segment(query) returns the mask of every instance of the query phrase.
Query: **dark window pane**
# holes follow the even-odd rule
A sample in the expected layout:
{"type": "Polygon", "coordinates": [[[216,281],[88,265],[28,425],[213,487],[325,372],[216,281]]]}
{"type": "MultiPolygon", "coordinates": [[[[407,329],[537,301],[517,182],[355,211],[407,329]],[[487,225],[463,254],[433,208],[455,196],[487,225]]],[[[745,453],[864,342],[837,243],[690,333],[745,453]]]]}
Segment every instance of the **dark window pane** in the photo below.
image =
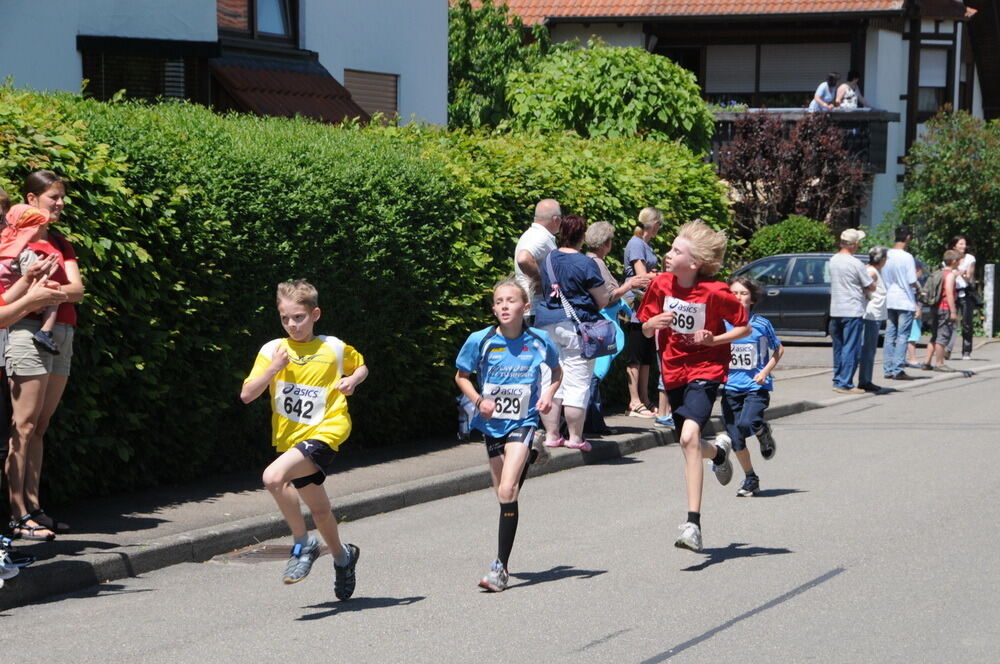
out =
{"type": "Polygon", "coordinates": [[[288,5],[287,0],[257,0],[257,28],[259,32],[287,37],[291,35],[289,27],[288,5]]]}

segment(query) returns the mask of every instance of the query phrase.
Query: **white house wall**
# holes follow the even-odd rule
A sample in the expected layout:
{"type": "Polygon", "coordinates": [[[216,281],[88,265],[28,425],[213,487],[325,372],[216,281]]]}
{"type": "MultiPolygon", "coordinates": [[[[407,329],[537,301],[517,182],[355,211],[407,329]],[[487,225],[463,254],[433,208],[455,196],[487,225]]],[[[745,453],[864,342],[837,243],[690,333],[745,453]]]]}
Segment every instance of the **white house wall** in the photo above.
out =
{"type": "Polygon", "coordinates": [[[80,91],[82,66],[80,53],[75,49],[79,15],[78,0],[34,0],[30,2],[4,2],[2,12],[4,29],[0,41],[0,79],[11,77],[15,86],[43,90],[59,90],[75,92],[80,91]]]}
{"type": "Polygon", "coordinates": [[[902,166],[898,164],[898,157],[903,155],[905,150],[905,130],[906,102],[899,98],[907,92],[906,87],[908,68],[908,42],[904,41],[900,32],[871,28],[867,34],[865,71],[862,83],[864,95],[873,107],[900,113],[901,121],[887,124],[886,172],[877,174],[873,178],[871,198],[865,216],[868,223],[878,226],[892,209],[901,189],[897,176],[903,173],[902,166]]]}
{"type": "Polygon", "coordinates": [[[79,22],[79,35],[213,42],[218,39],[217,6],[214,0],[82,0],[79,22]]]}
{"type": "Polygon", "coordinates": [[[633,23],[625,23],[620,26],[616,23],[597,23],[581,24],[557,24],[551,27],[550,32],[551,37],[554,42],[564,42],[578,39],[583,45],[593,36],[597,36],[609,45],[619,47],[645,47],[645,38],[641,24],[633,23]]]}
{"type": "Polygon", "coordinates": [[[442,0],[380,0],[376,2],[337,2],[335,10],[327,0],[305,0],[302,4],[302,48],[318,52],[321,63],[340,81],[344,81],[344,70],[348,69],[398,75],[398,111],[404,122],[411,118],[436,124],[447,124],[447,66],[448,30],[447,3],[442,0]]]}

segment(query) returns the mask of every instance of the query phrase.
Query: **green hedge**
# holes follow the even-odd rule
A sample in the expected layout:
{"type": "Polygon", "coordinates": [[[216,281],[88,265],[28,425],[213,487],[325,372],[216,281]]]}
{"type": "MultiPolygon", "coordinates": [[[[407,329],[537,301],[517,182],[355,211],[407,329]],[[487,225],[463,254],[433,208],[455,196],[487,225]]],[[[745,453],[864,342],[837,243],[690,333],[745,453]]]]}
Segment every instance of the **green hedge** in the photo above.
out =
{"type": "Polygon", "coordinates": [[[744,256],[746,261],[783,253],[829,252],[835,250],[835,239],[830,229],[825,223],[796,215],[792,215],[783,221],[762,228],[755,232],[747,246],[744,256]]]}
{"type": "Polygon", "coordinates": [[[0,125],[6,152],[0,166],[0,186],[9,187],[35,168],[51,168],[68,179],[70,196],[61,224],[78,249],[86,283],[72,379],[48,437],[46,478],[52,501],[188,479],[211,472],[257,468],[269,455],[266,399],[247,407],[237,401],[240,384],[262,343],[282,334],[274,308],[275,282],[304,276],[318,285],[323,315],[317,330],[337,335],[359,348],[371,366],[371,377],[350,402],[355,424],[351,447],[375,446],[454,433],[453,359],[464,336],[490,320],[485,296],[495,278],[510,271],[514,242],[529,222],[533,202],[548,195],[561,199],[565,211],[616,222],[622,244],[638,209],[651,203],[662,208],[670,226],[699,215],[721,229],[729,224],[722,191],[711,169],[680,145],[634,140],[587,141],[568,137],[450,133],[434,129],[335,128],[299,120],[216,115],[192,104],[103,104],[74,97],[30,94],[0,87],[0,125]]]}

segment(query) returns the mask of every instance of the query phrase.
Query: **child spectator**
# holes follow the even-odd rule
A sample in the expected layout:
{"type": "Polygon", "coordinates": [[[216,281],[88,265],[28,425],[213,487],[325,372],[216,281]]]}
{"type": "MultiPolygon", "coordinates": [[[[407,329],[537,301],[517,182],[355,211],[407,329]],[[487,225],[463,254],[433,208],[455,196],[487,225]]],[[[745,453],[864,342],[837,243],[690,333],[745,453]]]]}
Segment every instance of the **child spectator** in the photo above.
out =
{"type": "MultiPolygon", "coordinates": [[[[782,357],[784,349],[769,320],[762,316],[750,313],[762,296],[761,285],[747,277],[735,277],[729,281],[730,290],[750,314],[749,323],[751,331],[748,336],[731,343],[731,363],[722,396],[722,411],[727,434],[721,434],[716,438],[729,437],[736,457],[745,473],[745,480],[736,495],[742,497],[755,496],[759,491],[759,479],[753,467],[745,440],[755,434],[759,443],[761,455],[765,460],[770,460],[776,452],[776,445],[769,425],[764,418],[764,412],[769,405],[773,382],[771,373],[782,357]]],[[[732,325],[727,322],[725,327],[730,330],[732,325]]]]}
{"type": "Polygon", "coordinates": [[[701,220],[682,225],[667,256],[665,270],[651,282],[637,313],[645,336],[657,335],[661,371],[681,447],[684,454],[688,512],[675,546],[696,551],[702,548],[700,514],[703,484],[703,458],[713,459],[715,476],[725,486],[732,478],[731,448],[724,438],[713,444],[701,441],[701,432],[708,420],[720,386],[726,381],[730,357],[730,341],[745,337],[750,331],[746,310],[723,283],[710,278],[720,269],[727,242],[725,233],[714,231],[701,220]],[[729,321],[734,327],[726,332],[724,321],[729,321]]]}
{"type": "Polygon", "coordinates": [[[269,388],[272,413],[272,443],[281,455],[264,470],[263,480],[289,526],[294,540],[290,558],[283,576],[284,584],[298,583],[309,574],[313,563],[320,555],[320,543],[309,535],[299,505],[300,496],[309,508],[316,526],[333,557],[335,574],[334,590],[337,599],[346,600],[352,596],[356,583],[355,567],[361,550],[354,544],[342,544],[337,523],[323,485],[337,451],[352,429],[346,400],[369,375],[361,353],[334,336],[314,336],[313,328],[320,315],[317,289],[304,280],[280,283],[277,289],[277,309],[288,338],[271,340],[261,348],[252,370],[244,382],[240,398],[249,404],[269,388]]]}
{"type": "MultiPolygon", "coordinates": [[[[24,275],[29,267],[40,258],[36,251],[27,245],[39,241],[50,219],[49,214],[43,210],[24,204],[17,204],[5,213],[6,225],[0,233],[0,286],[4,292],[24,275]]],[[[53,339],[53,333],[57,320],[58,307],[50,306],[43,311],[41,328],[34,333],[33,341],[40,349],[55,355],[59,354],[59,346],[53,339]]]]}
{"type": "Polygon", "coordinates": [[[932,322],[931,338],[928,344],[929,349],[926,364],[921,368],[928,370],[951,372],[956,370],[944,365],[944,359],[945,351],[951,340],[959,314],[956,296],[957,267],[961,256],[958,251],[950,249],[943,254],[944,271],[941,288],[940,301],[937,305],[932,322]]]}
{"type": "Polygon", "coordinates": [[[513,279],[499,282],[494,289],[492,310],[499,323],[471,334],[463,345],[456,361],[456,382],[463,394],[475,403],[477,412],[470,425],[484,434],[492,481],[500,506],[498,530],[498,554],[479,586],[491,592],[503,592],[509,581],[508,564],[519,519],[518,496],[532,458],[532,443],[540,414],[550,411],[562,377],[559,361],[559,350],[544,331],[526,326],[523,317],[530,306],[527,292],[513,279]],[[551,382],[542,389],[542,364],[551,369],[551,382]],[[478,389],[471,379],[472,373],[477,375],[478,389]]]}

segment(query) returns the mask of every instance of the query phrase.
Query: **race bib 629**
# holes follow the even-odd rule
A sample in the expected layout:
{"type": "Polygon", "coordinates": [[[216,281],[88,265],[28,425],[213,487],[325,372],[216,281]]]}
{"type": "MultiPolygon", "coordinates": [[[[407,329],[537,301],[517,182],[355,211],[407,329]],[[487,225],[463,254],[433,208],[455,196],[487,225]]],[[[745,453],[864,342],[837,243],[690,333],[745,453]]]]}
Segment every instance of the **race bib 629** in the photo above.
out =
{"type": "Polygon", "coordinates": [[[507,384],[503,385],[485,384],[482,393],[485,398],[495,400],[495,409],[492,417],[496,419],[515,420],[524,420],[527,416],[529,403],[531,395],[531,384],[507,384]]]}

